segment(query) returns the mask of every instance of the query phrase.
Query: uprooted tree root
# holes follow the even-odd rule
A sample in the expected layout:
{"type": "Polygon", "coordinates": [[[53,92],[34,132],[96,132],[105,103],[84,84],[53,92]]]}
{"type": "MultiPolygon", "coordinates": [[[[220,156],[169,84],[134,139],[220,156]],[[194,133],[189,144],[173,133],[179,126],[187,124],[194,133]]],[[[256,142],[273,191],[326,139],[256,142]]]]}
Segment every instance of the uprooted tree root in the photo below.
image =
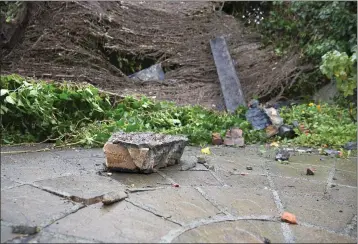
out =
{"type": "Polygon", "coordinates": [[[298,56],[294,54],[279,59],[270,47],[261,48],[260,39],[249,33],[245,33],[244,29],[234,17],[224,14],[218,14],[214,12],[209,2],[199,3],[198,10],[174,11],[182,8],[180,3],[162,2],[162,9],[136,3],[106,2],[33,2],[27,4],[29,21],[23,29],[23,38],[18,40],[18,44],[2,51],[2,72],[19,74],[44,79],[83,81],[88,82],[106,90],[121,94],[142,94],[173,101],[179,104],[200,104],[208,107],[214,104],[220,108],[223,104],[220,86],[209,44],[209,40],[221,35],[225,36],[233,59],[237,62],[236,66],[245,96],[248,101],[254,96],[268,100],[274,96],[280,97],[285,89],[295,82],[295,77],[302,70],[298,67],[298,56]],[[146,82],[136,83],[125,76],[162,61],[162,65],[166,78],[163,82],[146,82]]]}

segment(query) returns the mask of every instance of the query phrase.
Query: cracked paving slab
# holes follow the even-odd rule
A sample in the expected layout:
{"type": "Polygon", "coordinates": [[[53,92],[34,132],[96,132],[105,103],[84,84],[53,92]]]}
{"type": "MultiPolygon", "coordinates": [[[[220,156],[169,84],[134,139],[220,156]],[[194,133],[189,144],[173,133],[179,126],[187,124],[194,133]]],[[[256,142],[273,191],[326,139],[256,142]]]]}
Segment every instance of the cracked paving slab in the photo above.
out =
{"type": "Polygon", "coordinates": [[[2,220],[15,225],[23,225],[44,227],[65,216],[74,212],[84,206],[81,204],[75,203],[29,185],[25,185],[6,190],[1,191],[1,216],[2,220]]]}
{"type": "Polygon", "coordinates": [[[76,202],[81,202],[88,205],[101,201],[104,194],[115,191],[124,191],[126,187],[122,184],[108,177],[101,176],[95,175],[72,175],[70,176],[66,176],[34,182],[33,185],[40,188],[45,190],[59,195],[65,197],[69,198],[76,202]]]}
{"type": "Polygon", "coordinates": [[[154,243],[159,241],[162,236],[178,225],[172,223],[149,212],[139,208],[126,201],[121,201],[105,208],[101,203],[91,205],[75,213],[70,215],[47,228],[51,232],[74,236],[89,239],[96,239],[108,243],[127,243],[150,242],[154,243]]]}
{"type": "Polygon", "coordinates": [[[220,213],[221,211],[214,206],[209,202],[196,190],[192,188],[186,187],[174,188],[176,187],[169,187],[167,188],[159,189],[155,191],[136,193],[130,194],[128,200],[129,201],[134,203],[142,208],[152,210],[167,218],[179,223],[184,223],[192,221],[196,219],[206,218],[220,213]]]}

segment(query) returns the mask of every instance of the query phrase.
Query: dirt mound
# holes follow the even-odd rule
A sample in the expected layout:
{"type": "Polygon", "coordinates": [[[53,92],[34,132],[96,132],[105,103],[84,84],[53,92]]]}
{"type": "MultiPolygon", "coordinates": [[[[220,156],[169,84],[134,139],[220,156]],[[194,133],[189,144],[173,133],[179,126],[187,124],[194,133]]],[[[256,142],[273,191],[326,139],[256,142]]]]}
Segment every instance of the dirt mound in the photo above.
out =
{"type": "Polygon", "coordinates": [[[225,36],[238,72],[247,101],[254,96],[265,98],[279,93],[279,88],[284,88],[292,81],[297,70],[297,59],[295,55],[279,60],[270,48],[260,49],[260,38],[252,34],[245,33],[243,27],[231,16],[214,12],[212,4],[208,2],[138,2],[132,3],[120,2],[33,2],[27,4],[29,17],[23,32],[23,38],[19,38],[17,45],[2,50],[2,73],[17,73],[42,79],[67,80],[91,83],[103,89],[122,94],[143,94],[183,104],[199,104],[210,107],[214,104],[219,108],[223,108],[223,101],[219,82],[210,48],[209,40],[220,35],[225,36]],[[165,80],[161,82],[135,82],[123,76],[145,68],[161,61],[165,74],[165,80]]]}

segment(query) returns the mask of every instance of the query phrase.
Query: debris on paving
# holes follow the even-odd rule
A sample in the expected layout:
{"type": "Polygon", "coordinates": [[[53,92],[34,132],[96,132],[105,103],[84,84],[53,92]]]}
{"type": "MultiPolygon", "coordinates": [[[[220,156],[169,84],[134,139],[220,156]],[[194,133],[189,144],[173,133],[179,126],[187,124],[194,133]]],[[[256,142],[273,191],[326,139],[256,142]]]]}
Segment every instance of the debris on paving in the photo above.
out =
{"type": "Polygon", "coordinates": [[[258,100],[251,100],[249,104],[249,109],[246,113],[246,115],[245,115],[248,122],[252,125],[255,130],[260,130],[264,129],[269,125],[271,125],[271,122],[268,116],[263,109],[259,107],[259,103],[258,100]]]}
{"type": "Polygon", "coordinates": [[[307,168],[306,173],[306,175],[314,175],[314,170],[310,168],[307,168]]]}
{"type": "Polygon", "coordinates": [[[242,147],[244,146],[244,142],[243,133],[241,129],[237,128],[232,128],[228,130],[227,131],[224,140],[224,145],[229,146],[237,146],[242,147]]]}
{"type": "Polygon", "coordinates": [[[19,225],[17,226],[12,226],[12,233],[17,234],[28,235],[32,235],[38,233],[40,230],[40,228],[36,226],[19,225]]]}
{"type": "Polygon", "coordinates": [[[118,191],[120,192],[110,192],[104,195],[103,195],[102,199],[102,203],[105,205],[109,205],[122,200],[128,197],[127,193],[123,191],[118,191]]]}
{"type": "Polygon", "coordinates": [[[286,150],[282,149],[280,150],[276,153],[275,160],[278,161],[288,161],[290,157],[290,153],[286,150]]]}
{"type": "Polygon", "coordinates": [[[108,172],[107,175],[110,176],[113,174],[110,172],[108,172]]]}
{"type": "Polygon", "coordinates": [[[171,185],[174,187],[179,187],[179,184],[175,183],[171,185]]]}
{"type": "Polygon", "coordinates": [[[210,148],[208,147],[201,149],[201,153],[209,155],[211,154],[210,148]]]}
{"type": "Polygon", "coordinates": [[[288,212],[284,212],[281,217],[281,219],[284,223],[285,222],[292,224],[297,224],[296,216],[293,214],[288,212]]]}
{"type": "Polygon", "coordinates": [[[248,170],[252,170],[252,167],[251,166],[247,166],[246,169],[248,170]]]}
{"type": "Polygon", "coordinates": [[[206,163],[206,159],[203,157],[199,157],[201,156],[197,157],[197,163],[201,164],[205,164],[206,163]]]}
{"type": "Polygon", "coordinates": [[[340,155],[341,152],[336,150],[326,149],[325,148],[324,153],[325,155],[330,156],[336,156],[340,155]]]}
{"type": "Polygon", "coordinates": [[[223,139],[221,137],[220,133],[212,133],[212,144],[215,145],[222,145],[223,143],[223,139]]]}

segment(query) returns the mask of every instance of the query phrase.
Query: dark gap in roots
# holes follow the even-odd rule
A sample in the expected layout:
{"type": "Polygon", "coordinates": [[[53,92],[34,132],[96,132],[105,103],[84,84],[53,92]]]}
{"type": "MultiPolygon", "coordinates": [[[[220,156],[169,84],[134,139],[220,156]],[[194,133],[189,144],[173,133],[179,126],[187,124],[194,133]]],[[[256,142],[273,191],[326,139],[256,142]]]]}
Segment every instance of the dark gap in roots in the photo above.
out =
{"type": "Polygon", "coordinates": [[[124,73],[127,75],[130,75],[144,69],[148,68],[156,63],[156,60],[152,58],[147,57],[140,55],[135,55],[121,51],[116,50],[112,50],[104,47],[99,43],[98,42],[97,47],[108,59],[111,64],[118,68],[124,73]]]}

